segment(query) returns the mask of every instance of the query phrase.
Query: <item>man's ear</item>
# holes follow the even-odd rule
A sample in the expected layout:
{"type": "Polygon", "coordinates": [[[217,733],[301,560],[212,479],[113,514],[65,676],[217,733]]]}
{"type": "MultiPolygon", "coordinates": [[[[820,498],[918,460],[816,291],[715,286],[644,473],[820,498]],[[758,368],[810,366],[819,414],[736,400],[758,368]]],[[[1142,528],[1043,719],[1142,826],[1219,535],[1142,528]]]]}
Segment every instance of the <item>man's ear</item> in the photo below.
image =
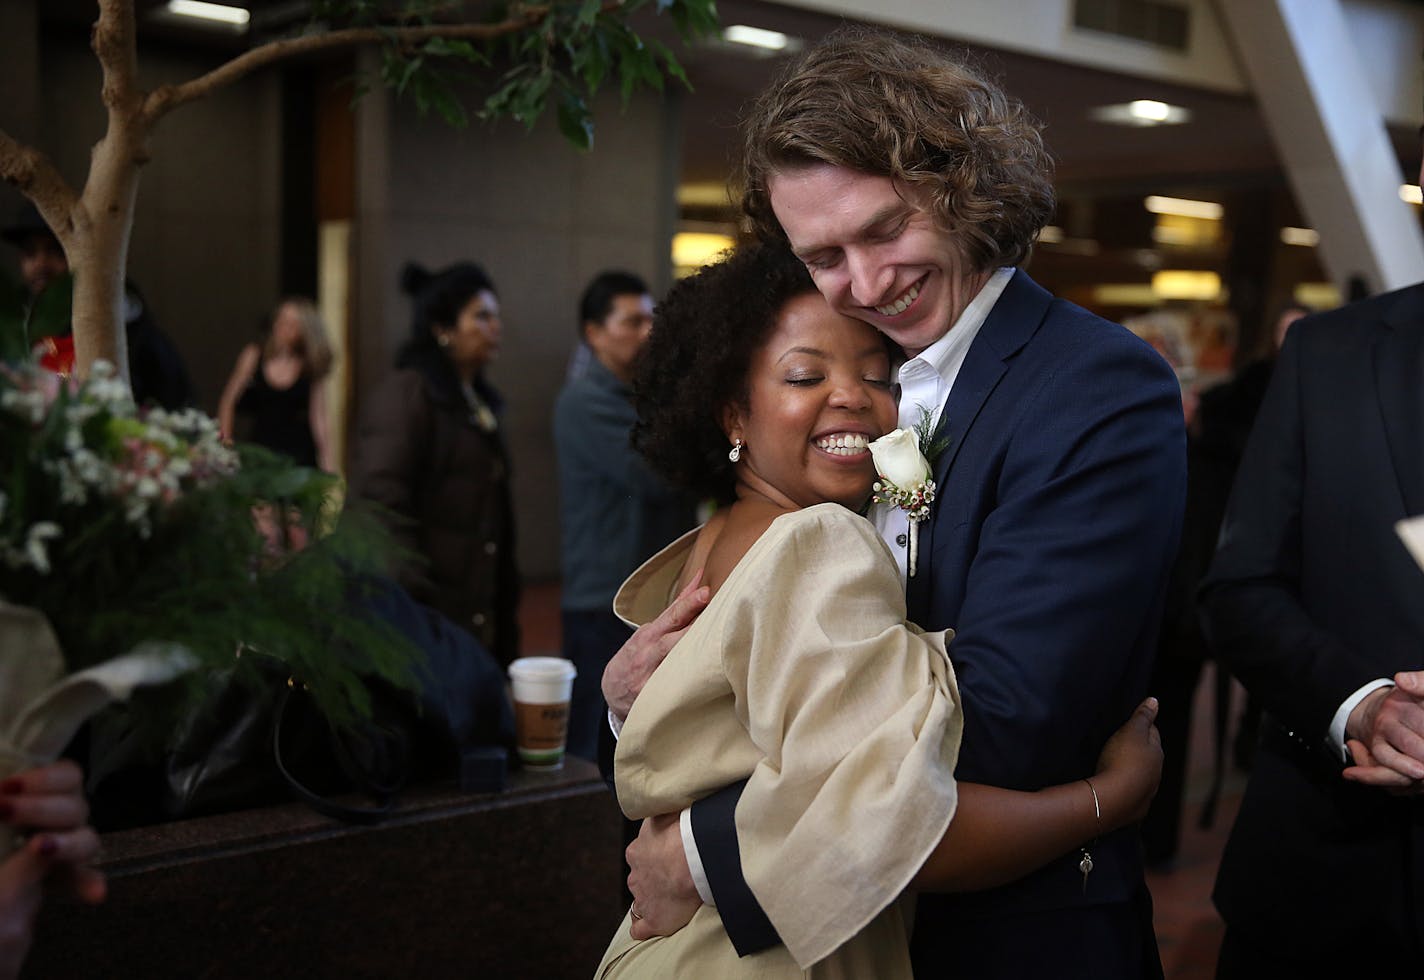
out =
{"type": "Polygon", "coordinates": [[[586,320],[582,323],[581,330],[581,334],[583,341],[591,347],[593,346],[592,336],[595,330],[601,327],[601,322],[592,320],[586,320]]]}

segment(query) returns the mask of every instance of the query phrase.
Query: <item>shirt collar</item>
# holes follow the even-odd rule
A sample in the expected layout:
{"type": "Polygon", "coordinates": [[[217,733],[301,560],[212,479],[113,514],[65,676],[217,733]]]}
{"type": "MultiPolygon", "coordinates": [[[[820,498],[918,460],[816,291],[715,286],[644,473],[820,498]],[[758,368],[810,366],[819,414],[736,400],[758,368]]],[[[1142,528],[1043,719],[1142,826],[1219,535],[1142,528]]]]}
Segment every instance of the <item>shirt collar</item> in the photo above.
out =
{"type": "Polygon", "coordinates": [[[948,331],[936,342],[906,363],[921,362],[941,378],[952,380],[977,334],[1013,276],[1013,267],[1004,267],[996,270],[948,331]]]}
{"type": "Polygon", "coordinates": [[[585,370],[586,375],[589,381],[599,388],[625,395],[631,395],[631,388],[618,378],[595,355],[590,358],[585,370]]]}

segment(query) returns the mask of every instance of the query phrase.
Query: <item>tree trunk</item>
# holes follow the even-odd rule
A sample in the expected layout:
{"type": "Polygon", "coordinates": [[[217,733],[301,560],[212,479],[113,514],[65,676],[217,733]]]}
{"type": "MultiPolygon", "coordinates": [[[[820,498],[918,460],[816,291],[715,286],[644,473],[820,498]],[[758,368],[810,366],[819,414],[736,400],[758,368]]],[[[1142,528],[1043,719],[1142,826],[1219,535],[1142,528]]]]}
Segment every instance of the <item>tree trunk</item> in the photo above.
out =
{"type": "Polygon", "coordinates": [[[135,138],[122,127],[109,132],[93,149],[89,178],[77,209],[73,238],[66,246],[74,284],[72,315],[76,362],[75,371],[81,377],[86,377],[97,359],[113,363],[126,383],[129,378],[124,312],[125,274],[142,155],[135,138]]]}

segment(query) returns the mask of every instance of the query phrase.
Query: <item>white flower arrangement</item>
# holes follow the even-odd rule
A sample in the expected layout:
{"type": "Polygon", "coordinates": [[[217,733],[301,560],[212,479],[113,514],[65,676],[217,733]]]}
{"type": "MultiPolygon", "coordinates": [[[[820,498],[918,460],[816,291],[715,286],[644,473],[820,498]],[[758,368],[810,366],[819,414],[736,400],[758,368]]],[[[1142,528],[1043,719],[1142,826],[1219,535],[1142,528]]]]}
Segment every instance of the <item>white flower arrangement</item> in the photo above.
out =
{"type": "Polygon", "coordinates": [[[909,526],[908,574],[912,577],[917,573],[918,525],[928,517],[937,492],[931,462],[940,447],[933,443],[931,417],[926,411],[917,426],[911,429],[898,428],[868,445],[880,479],[873,484],[874,502],[898,506],[906,512],[909,526]]]}
{"type": "Polygon", "coordinates": [[[360,508],[333,512],[335,478],[256,447],[224,445],[216,422],[201,412],[138,408],[111,365],[96,364],[86,382],[61,377],[30,361],[0,364],[0,570],[0,605],[32,610],[50,624],[69,670],[77,675],[147,643],[188,650],[202,671],[231,669],[238,644],[274,652],[309,690],[330,720],[341,724],[370,711],[364,677],[380,677],[400,687],[409,685],[411,649],[406,639],[372,617],[353,614],[389,551],[388,537],[360,508]],[[265,535],[258,515],[276,509],[291,532],[265,535]],[[286,551],[298,530],[305,545],[298,554],[286,551]]]}
{"type": "MultiPolygon", "coordinates": [[[[29,364],[3,368],[9,386],[0,395],[0,410],[31,431],[41,452],[37,461],[42,471],[57,480],[60,504],[81,508],[97,497],[116,503],[142,538],[150,537],[157,513],[190,490],[208,486],[238,471],[238,454],[221,443],[216,422],[194,409],[171,413],[156,409],[141,414],[111,365],[101,361],[94,366],[89,382],[80,389],[29,364]]],[[[51,572],[47,543],[75,531],[52,520],[38,520],[26,527],[23,521],[5,521],[0,509],[0,560],[13,570],[27,567],[43,575],[51,572]]]]}

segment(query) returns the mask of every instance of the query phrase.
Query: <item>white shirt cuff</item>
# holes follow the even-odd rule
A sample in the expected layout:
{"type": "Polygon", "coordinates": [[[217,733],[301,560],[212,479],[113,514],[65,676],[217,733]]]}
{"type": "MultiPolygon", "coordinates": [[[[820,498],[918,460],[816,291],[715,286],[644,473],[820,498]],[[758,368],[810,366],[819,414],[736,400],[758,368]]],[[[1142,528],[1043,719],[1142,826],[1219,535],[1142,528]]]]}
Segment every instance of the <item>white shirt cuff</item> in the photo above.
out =
{"type": "Polygon", "coordinates": [[[1394,682],[1389,679],[1378,679],[1362,686],[1343,702],[1333,717],[1328,734],[1329,743],[1341,756],[1345,763],[1349,764],[1352,760],[1345,745],[1345,729],[1350,714],[1359,703],[1372,692],[1383,687],[1394,687],[1394,682]]]}
{"type": "Polygon", "coordinates": [[[625,721],[620,719],[609,709],[607,713],[609,725],[616,742],[621,736],[621,730],[625,721]]]}
{"type": "Polygon", "coordinates": [[[715,907],[715,902],[700,857],[691,824],[691,807],[682,810],[679,818],[681,835],[685,854],[691,876],[697,891],[703,903],[711,907],[715,907]]]}

